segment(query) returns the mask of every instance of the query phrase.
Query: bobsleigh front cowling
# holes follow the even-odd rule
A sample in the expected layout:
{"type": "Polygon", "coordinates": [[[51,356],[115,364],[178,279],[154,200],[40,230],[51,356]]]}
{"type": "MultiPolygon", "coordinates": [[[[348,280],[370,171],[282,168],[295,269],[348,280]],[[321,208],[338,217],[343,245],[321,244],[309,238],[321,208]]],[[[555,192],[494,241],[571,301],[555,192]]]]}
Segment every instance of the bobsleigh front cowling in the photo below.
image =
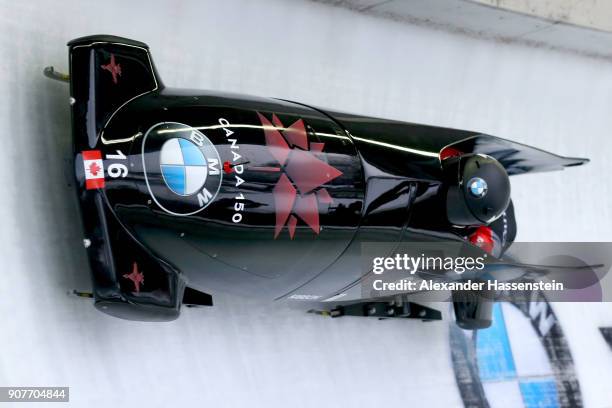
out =
{"type": "Polygon", "coordinates": [[[110,315],[137,320],[170,320],[177,317],[182,305],[212,305],[212,294],[223,292],[280,300],[325,300],[342,294],[345,301],[357,299],[354,289],[362,277],[360,253],[361,243],[440,239],[463,240],[464,227],[455,228],[429,199],[444,189],[443,151],[482,153],[497,159],[509,174],[555,169],[582,163],[583,159],[562,158],[533,148],[478,133],[337,113],[278,99],[165,88],[156,71],[148,47],[142,43],[113,36],[91,36],[69,42],[75,169],[96,307],[110,315]]]}

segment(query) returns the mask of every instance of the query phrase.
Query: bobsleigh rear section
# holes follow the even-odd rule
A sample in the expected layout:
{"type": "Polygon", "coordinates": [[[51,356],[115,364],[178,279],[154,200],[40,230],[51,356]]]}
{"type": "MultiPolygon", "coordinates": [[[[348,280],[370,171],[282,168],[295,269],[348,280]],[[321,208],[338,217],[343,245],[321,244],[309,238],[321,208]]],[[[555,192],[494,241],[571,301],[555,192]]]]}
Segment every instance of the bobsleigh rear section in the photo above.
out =
{"type": "MultiPolygon", "coordinates": [[[[210,92],[166,88],[158,76],[146,44],[113,36],[89,36],[69,42],[71,97],[76,177],[96,308],[117,317],[138,320],[171,320],[178,316],[182,305],[211,306],[216,292],[306,304],[314,302],[331,306],[338,299],[345,311],[356,309],[349,304],[362,301],[358,287],[364,273],[361,269],[361,247],[362,243],[443,240],[465,241],[469,225],[456,226],[449,218],[448,188],[448,174],[464,168],[461,157],[488,157],[509,175],[557,169],[583,163],[584,159],[563,158],[534,148],[479,133],[344,114],[283,100],[210,92]]],[[[494,218],[512,209],[506,205],[494,218]]],[[[469,205],[461,215],[471,216],[469,205]]]]}
{"type": "Polygon", "coordinates": [[[139,96],[162,88],[154,69],[147,46],[142,43],[111,36],[92,36],[74,40],[69,43],[70,71],[70,85],[75,163],[75,173],[85,236],[84,243],[90,262],[95,306],[110,315],[137,320],[171,320],[178,316],[185,285],[176,268],[153,254],[136,239],[115,215],[105,196],[106,179],[111,175],[120,176],[128,171],[124,145],[113,150],[113,145],[105,146],[104,127],[120,108],[139,96]],[[120,81],[129,85],[118,86],[120,81]],[[149,290],[141,291],[146,286],[149,290]]]}

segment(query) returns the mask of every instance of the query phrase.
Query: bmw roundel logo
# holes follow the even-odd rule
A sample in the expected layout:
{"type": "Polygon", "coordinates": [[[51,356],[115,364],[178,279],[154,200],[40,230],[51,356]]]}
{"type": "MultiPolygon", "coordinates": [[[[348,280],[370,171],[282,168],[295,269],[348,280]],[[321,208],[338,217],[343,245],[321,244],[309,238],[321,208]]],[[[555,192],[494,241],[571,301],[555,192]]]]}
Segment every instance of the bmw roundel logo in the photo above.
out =
{"type": "Polygon", "coordinates": [[[163,122],[155,125],[148,130],[143,138],[142,149],[143,170],[147,187],[152,198],[159,207],[166,212],[175,215],[183,216],[196,214],[204,209],[217,197],[222,181],[221,160],[217,149],[204,133],[187,125],[173,122],[163,122]]]}
{"type": "Polygon", "coordinates": [[[202,153],[194,143],[189,140],[181,138],[173,138],[167,140],[162,147],[160,161],[160,169],[165,182],[169,189],[178,195],[187,196],[196,193],[203,185],[207,176],[207,161],[202,153]]]}
{"type": "Polygon", "coordinates": [[[509,294],[509,301],[495,303],[493,307],[493,322],[490,328],[473,331],[464,330],[451,323],[450,332],[451,356],[455,377],[464,406],[477,407],[501,406],[524,407],[579,407],[583,406],[579,380],[574,369],[574,363],[568,343],[557,317],[542,292],[509,294]]]}
{"type": "Polygon", "coordinates": [[[488,189],[488,185],[484,179],[478,177],[474,177],[469,181],[468,186],[469,191],[471,195],[477,198],[483,198],[487,193],[488,189]]]}

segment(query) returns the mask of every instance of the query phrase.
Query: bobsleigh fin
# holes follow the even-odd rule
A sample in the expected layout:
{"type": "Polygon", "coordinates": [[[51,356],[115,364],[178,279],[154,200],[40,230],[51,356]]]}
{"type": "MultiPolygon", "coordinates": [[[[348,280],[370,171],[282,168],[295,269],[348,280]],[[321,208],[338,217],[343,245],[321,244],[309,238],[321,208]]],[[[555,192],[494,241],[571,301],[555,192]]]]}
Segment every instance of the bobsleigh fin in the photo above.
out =
{"type": "Polygon", "coordinates": [[[190,287],[185,287],[183,295],[183,304],[188,307],[199,306],[213,306],[213,299],[211,295],[197,290],[190,287]]]}
{"type": "Polygon", "coordinates": [[[161,260],[140,244],[118,220],[104,201],[100,190],[82,196],[83,200],[82,208],[85,234],[85,245],[92,273],[93,293],[96,308],[108,314],[128,320],[153,321],[169,321],[178,317],[184,293],[185,283],[179,271],[171,265],[161,260]]]}
{"type": "Polygon", "coordinates": [[[454,149],[462,152],[479,153],[491,156],[498,160],[504,167],[509,175],[515,175],[536,172],[554,171],[561,170],[566,167],[582,165],[589,162],[589,159],[584,158],[564,157],[540,149],[535,147],[488,135],[477,135],[446,146],[440,153],[447,149],[454,149]]]}
{"type": "Polygon", "coordinates": [[[82,150],[95,147],[105,126],[119,108],[140,96],[164,88],[154,67],[148,46],[143,43],[119,37],[104,35],[94,35],[73,40],[68,43],[70,59],[70,90],[72,99],[73,127],[76,145],[82,150]]]}

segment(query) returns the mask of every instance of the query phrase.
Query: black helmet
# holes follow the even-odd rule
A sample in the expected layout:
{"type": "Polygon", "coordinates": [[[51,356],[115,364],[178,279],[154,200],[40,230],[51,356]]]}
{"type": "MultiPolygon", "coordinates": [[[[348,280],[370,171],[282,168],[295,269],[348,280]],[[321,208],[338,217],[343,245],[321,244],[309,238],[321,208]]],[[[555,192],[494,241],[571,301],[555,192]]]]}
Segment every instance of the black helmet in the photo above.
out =
{"type": "Polygon", "coordinates": [[[466,154],[457,157],[453,157],[443,160],[442,164],[445,176],[446,194],[446,209],[448,220],[454,225],[487,225],[502,215],[510,203],[510,184],[508,175],[504,168],[495,158],[482,154],[466,154]]]}

